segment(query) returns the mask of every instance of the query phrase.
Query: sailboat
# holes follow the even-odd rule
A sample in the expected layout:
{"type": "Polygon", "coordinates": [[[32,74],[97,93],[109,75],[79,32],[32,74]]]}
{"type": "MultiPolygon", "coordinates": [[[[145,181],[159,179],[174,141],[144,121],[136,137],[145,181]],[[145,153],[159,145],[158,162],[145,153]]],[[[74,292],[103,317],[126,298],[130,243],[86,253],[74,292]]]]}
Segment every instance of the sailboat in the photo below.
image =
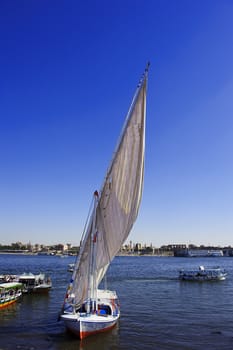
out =
{"type": "Polygon", "coordinates": [[[144,172],[145,128],[147,83],[149,63],[138,85],[127,115],[120,137],[111,162],[105,177],[102,189],[94,192],[91,210],[86,223],[79,250],[71,279],[67,289],[60,317],[64,322],[67,329],[82,339],[91,335],[112,329],[116,324],[120,316],[120,307],[116,292],[99,288],[100,284],[104,277],[111,262],[118,252],[127,238],[137,217],[142,195],[144,172]]]}

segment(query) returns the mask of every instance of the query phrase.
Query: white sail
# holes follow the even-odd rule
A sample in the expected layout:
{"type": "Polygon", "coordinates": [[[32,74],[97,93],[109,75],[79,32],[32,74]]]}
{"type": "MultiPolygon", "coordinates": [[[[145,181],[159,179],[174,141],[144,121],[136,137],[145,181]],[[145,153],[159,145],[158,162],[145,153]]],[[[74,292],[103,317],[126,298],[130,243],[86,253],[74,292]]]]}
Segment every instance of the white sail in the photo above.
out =
{"type": "Polygon", "coordinates": [[[147,70],[137,90],[127,116],[125,124],[117,147],[98,198],[96,192],[96,206],[90,218],[84,239],[81,246],[78,259],[68,291],[68,295],[66,301],[76,305],[80,305],[89,297],[88,290],[90,287],[90,259],[92,246],[91,242],[95,239],[95,261],[91,263],[94,271],[96,283],[94,288],[97,288],[103,277],[111,261],[119,251],[122,245],[127,238],[136,219],[141,199],[143,183],[144,167],[145,129],[146,103],[147,75],[147,70]]]}

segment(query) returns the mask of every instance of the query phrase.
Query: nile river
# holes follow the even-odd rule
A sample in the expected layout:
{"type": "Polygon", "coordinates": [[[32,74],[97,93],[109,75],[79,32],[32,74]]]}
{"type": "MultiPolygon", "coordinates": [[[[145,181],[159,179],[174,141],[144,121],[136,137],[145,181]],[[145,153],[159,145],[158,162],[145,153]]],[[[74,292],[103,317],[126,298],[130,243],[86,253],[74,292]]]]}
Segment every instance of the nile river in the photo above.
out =
{"type": "Polygon", "coordinates": [[[116,257],[109,268],[107,275],[108,288],[117,291],[121,306],[121,317],[117,327],[106,333],[90,337],[81,341],[66,332],[62,322],[57,322],[57,317],[62,304],[70,274],[67,270],[68,264],[74,262],[74,257],[63,258],[50,256],[0,255],[0,274],[19,274],[24,272],[45,273],[51,277],[53,284],[52,290],[46,295],[24,295],[19,302],[0,311],[0,350],[43,350],[47,349],[56,350],[115,350],[120,349],[135,350],[139,349],[172,350],[231,350],[233,346],[233,258],[201,258],[146,257],[116,257]],[[228,273],[227,280],[218,282],[181,282],[178,278],[178,273],[181,268],[195,268],[200,265],[211,266],[219,266],[226,269],[228,273]]]}

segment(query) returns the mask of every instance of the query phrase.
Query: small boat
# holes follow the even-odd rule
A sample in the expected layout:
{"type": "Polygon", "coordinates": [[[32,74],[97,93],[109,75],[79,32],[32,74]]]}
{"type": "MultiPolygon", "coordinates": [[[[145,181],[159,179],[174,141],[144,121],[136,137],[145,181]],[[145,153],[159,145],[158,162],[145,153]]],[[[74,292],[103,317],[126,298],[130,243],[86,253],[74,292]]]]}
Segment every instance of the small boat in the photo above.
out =
{"type": "Polygon", "coordinates": [[[92,209],[88,218],[81,241],[80,250],[75,263],[73,274],[67,289],[62,309],[59,318],[64,321],[66,328],[81,339],[91,335],[112,329],[116,324],[120,316],[120,309],[117,295],[115,291],[100,289],[99,286],[104,277],[111,262],[116,255],[127,238],[137,217],[142,194],[144,170],[145,128],[147,79],[148,67],[147,67],[134,96],[120,138],[109,167],[101,191],[95,191],[93,196],[92,209]]]}
{"type": "Polygon", "coordinates": [[[6,283],[0,283],[0,309],[8,306],[14,303],[21,297],[22,293],[22,289],[23,287],[21,283],[15,282],[8,282],[6,283]]]}
{"type": "Polygon", "coordinates": [[[218,281],[225,280],[227,275],[226,271],[225,270],[220,268],[221,267],[207,268],[203,268],[205,267],[200,265],[198,269],[190,270],[180,270],[179,275],[180,280],[189,281],[218,281]]]}
{"type": "Polygon", "coordinates": [[[18,277],[17,275],[3,274],[5,275],[0,275],[0,283],[16,282],[18,282],[18,277]]]}
{"type": "Polygon", "coordinates": [[[47,278],[46,279],[45,274],[39,273],[41,274],[24,273],[17,278],[19,282],[23,284],[23,292],[26,293],[32,293],[30,292],[37,293],[43,293],[47,292],[51,289],[52,285],[51,279],[49,277],[47,278]]]}
{"type": "Polygon", "coordinates": [[[73,272],[74,270],[75,264],[74,263],[70,263],[69,265],[68,263],[68,272],[73,272]]]}

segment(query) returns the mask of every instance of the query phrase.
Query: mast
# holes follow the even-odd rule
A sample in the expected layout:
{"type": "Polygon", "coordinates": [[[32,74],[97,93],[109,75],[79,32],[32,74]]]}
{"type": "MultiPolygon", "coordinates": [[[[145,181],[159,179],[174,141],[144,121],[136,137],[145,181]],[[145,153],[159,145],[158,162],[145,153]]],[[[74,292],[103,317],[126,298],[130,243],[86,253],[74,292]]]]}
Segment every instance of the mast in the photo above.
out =
{"type": "Polygon", "coordinates": [[[88,292],[87,313],[90,313],[91,309],[91,305],[92,307],[92,311],[95,311],[96,307],[97,296],[96,265],[96,248],[97,238],[96,217],[96,210],[98,202],[98,193],[96,190],[94,193],[94,205],[92,219],[92,226],[90,238],[90,254],[89,269],[88,290],[88,292]]]}

